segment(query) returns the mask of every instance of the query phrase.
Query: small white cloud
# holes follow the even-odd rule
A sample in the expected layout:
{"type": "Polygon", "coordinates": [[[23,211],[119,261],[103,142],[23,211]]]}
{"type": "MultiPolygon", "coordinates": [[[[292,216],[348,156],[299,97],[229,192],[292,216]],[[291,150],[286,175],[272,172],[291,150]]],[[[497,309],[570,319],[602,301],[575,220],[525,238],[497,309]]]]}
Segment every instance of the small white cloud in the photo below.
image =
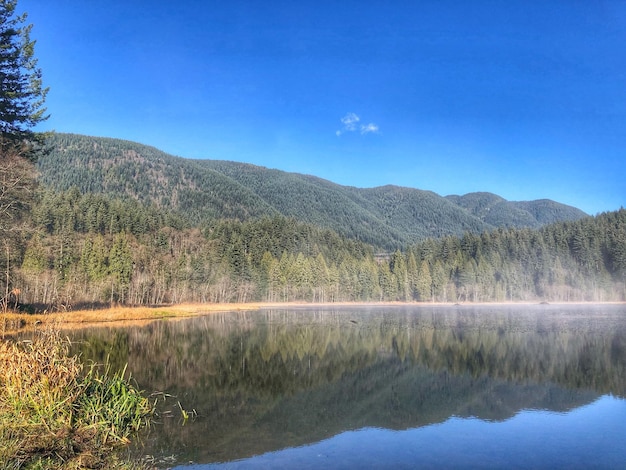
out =
{"type": "Polygon", "coordinates": [[[377,133],[379,131],[379,127],[375,124],[374,123],[370,123],[366,125],[361,125],[361,134],[373,133],[377,133]]]}
{"type": "Polygon", "coordinates": [[[343,124],[342,128],[336,131],[336,134],[338,137],[345,133],[350,132],[360,131],[362,135],[369,133],[376,133],[379,131],[379,127],[375,123],[363,124],[359,125],[360,117],[356,114],[352,112],[348,112],[341,120],[342,125],[343,124]]]}
{"type": "Polygon", "coordinates": [[[345,130],[350,131],[356,130],[356,126],[359,121],[360,121],[360,117],[354,113],[349,113],[341,119],[341,121],[344,125],[345,130]]]}
{"type": "Polygon", "coordinates": [[[357,125],[360,120],[360,117],[354,113],[348,112],[341,120],[343,126],[340,130],[336,131],[336,135],[339,136],[346,132],[351,132],[357,130],[357,125]]]}

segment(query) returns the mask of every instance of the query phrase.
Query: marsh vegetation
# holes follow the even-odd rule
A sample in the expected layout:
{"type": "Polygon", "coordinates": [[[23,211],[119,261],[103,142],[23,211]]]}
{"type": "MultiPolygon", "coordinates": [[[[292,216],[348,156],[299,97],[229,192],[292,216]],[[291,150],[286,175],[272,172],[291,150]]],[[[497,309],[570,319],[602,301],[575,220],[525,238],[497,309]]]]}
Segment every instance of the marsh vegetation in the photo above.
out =
{"type": "Polygon", "coordinates": [[[116,370],[93,363],[85,365],[78,356],[70,354],[70,343],[57,332],[35,334],[32,339],[13,342],[0,341],[0,453],[0,462],[4,468],[19,469],[39,468],[44,469],[100,468],[113,465],[112,451],[129,443],[132,435],[149,423],[153,410],[152,404],[133,384],[125,369],[116,370]]]}

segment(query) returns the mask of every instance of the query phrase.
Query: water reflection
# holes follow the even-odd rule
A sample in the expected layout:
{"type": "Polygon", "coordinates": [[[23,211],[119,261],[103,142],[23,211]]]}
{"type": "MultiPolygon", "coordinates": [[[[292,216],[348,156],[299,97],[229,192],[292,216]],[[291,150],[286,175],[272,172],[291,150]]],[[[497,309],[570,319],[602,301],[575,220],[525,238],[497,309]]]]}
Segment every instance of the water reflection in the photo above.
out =
{"type": "Polygon", "coordinates": [[[515,422],[522,410],[547,410],[564,413],[595,401],[602,395],[626,396],[626,318],[623,306],[597,308],[537,306],[532,307],[442,307],[309,310],[275,310],[219,314],[181,321],[156,322],[143,328],[98,329],[76,333],[87,341],[79,345],[84,356],[101,361],[108,356],[117,367],[127,363],[141,389],[163,391],[176,397],[161,403],[162,411],[172,410],[172,418],[164,417],[143,439],[139,452],[152,455],[158,460],[173,456],[173,462],[225,462],[325,441],[349,431],[371,428],[391,430],[427,429],[438,423],[450,423],[450,418],[501,423],[515,422]],[[197,411],[197,419],[182,426],[176,410],[179,402],[184,409],[197,411]]]}
{"type": "Polygon", "coordinates": [[[553,469],[557,468],[578,469],[622,469],[624,462],[624,451],[621,439],[625,427],[626,401],[606,396],[589,405],[567,413],[553,413],[535,410],[521,412],[505,422],[488,422],[473,418],[451,418],[443,423],[401,431],[373,428],[364,428],[354,431],[347,431],[315,444],[272,452],[242,460],[218,464],[196,465],[192,470],[255,468],[286,468],[309,469],[324,468],[345,469],[416,468],[425,469],[514,468],[553,469]]]}

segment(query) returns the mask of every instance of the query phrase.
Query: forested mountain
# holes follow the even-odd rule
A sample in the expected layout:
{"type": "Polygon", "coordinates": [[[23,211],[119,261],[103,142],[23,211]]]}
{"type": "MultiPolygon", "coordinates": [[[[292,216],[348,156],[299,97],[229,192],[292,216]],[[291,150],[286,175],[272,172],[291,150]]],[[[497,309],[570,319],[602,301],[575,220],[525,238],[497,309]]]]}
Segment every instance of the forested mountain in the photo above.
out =
{"type": "Polygon", "coordinates": [[[25,234],[20,244],[7,250],[1,261],[4,267],[12,266],[10,286],[20,289],[20,300],[37,310],[65,309],[76,306],[115,303],[138,305],[189,302],[301,301],[308,302],[382,301],[438,301],[445,302],[626,300],[626,209],[570,222],[555,223],[539,229],[501,228],[481,233],[427,239],[386,256],[376,256],[373,246],[339,235],[335,232],[278,215],[245,221],[220,219],[198,229],[179,216],[133,200],[94,194],[82,195],[76,188],[65,192],[45,191],[30,213],[32,229],[25,234]]]}
{"type": "Polygon", "coordinates": [[[537,228],[544,225],[565,220],[576,220],[581,218],[581,211],[573,207],[564,205],[548,199],[518,202],[508,201],[494,194],[485,192],[476,192],[460,196],[454,195],[446,196],[447,199],[464,208],[484,222],[495,227],[522,227],[537,228]]]}
{"type": "Polygon", "coordinates": [[[116,303],[139,305],[187,302],[303,301],[308,302],[376,301],[429,301],[458,302],[534,300],[626,300],[626,210],[531,228],[557,218],[579,218],[581,212],[547,200],[513,204],[486,192],[444,198],[430,192],[392,186],[364,189],[341,186],[318,178],[223,161],[181,159],[135,143],[61,134],[52,138],[50,154],[40,159],[40,191],[21,221],[28,230],[16,231],[0,258],[3,304],[23,302],[32,310],[60,310],[77,306],[116,303]],[[526,227],[508,227],[515,221],[525,220],[526,227]]]}
{"type": "Polygon", "coordinates": [[[551,201],[508,202],[498,196],[486,193],[442,197],[432,192],[393,186],[365,189],[343,186],[312,176],[274,170],[249,164],[214,160],[193,160],[171,156],[152,147],[122,140],[56,133],[49,140],[49,153],[39,161],[40,181],[51,190],[62,191],[75,187],[83,194],[97,193],[119,198],[130,198],[177,214],[192,225],[202,225],[227,218],[243,221],[280,215],[333,230],[342,235],[368,243],[384,250],[393,250],[426,238],[448,235],[461,235],[467,231],[478,233],[501,227],[538,227],[554,221],[580,219],[586,215],[580,210],[551,201]]]}

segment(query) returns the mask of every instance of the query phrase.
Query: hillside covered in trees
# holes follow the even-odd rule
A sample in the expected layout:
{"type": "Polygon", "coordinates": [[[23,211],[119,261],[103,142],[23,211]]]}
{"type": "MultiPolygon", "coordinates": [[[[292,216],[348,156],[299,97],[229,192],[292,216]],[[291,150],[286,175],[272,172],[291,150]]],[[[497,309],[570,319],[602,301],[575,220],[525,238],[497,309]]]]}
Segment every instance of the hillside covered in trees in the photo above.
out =
{"type": "Polygon", "coordinates": [[[5,224],[5,241],[0,259],[3,306],[16,305],[31,311],[51,311],[108,304],[151,305],[167,303],[268,301],[273,302],[412,301],[429,302],[626,300],[626,210],[587,217],[579,210],[550,201],[510,202],[490,193],[442,197],[430,192],[389,186],[369,189],[345,187],[317,178],[231,162],[176,158],[149,147],[123,141],[60,134],[48,139],[49,151],[38,159],[38,184],[26,185],[11,224],[5,224]]]}
{"type": "Polygon", "coordinates": [[[366,189],[342,186],[317,177],[269,169],[249,164],[214,160],[196,160],[174,157],[151,147],[127,141],[67,134],[55,134],[48,139],[49,153],[38,160],[40,180],[48,188],[57,191],[66,191],[75,187],[83,194],[90,193],[135,200],[176,214],[194,226],[205,225],[223,219],[232,219],[244,222],[264,217],[283,216],[332,230],[346,237],[363,241],[385,251],[393,251],[426,238],[488,231],[500,227],[520,227],[537,228],[556,221],[577,220],[587,215],[575,208],[547,200],[524,202],[511,202],[491,193],[474,193],[463,196],[442,197],[432,192],[409,188],[390,186],[366,189]]]}
{"type": "Polygon", "coordinates": [[[30,211],[32,229],[23,234],[20,242],[2,255],[3,269],[11,266],[10,286],[20,288],[20,301],[33,310],[60,310],[78,306],[114,303],[148,305],[176,302],[294,301],[317,302],[361,301],[431,301],[454,302],[541,300],[551,301],[602,301],[626,299],[626,209],[574,221],[554,223],[538,229],[500,228],[485,232],[426,239],[382,256],[370,245],[327,229],[280,215],[264,216],[244,221],[221,218],[207,224],[192,224],[178,213],[132,199],[82,192],[75,188],[63,193],[45,189],[30,211]]]}

